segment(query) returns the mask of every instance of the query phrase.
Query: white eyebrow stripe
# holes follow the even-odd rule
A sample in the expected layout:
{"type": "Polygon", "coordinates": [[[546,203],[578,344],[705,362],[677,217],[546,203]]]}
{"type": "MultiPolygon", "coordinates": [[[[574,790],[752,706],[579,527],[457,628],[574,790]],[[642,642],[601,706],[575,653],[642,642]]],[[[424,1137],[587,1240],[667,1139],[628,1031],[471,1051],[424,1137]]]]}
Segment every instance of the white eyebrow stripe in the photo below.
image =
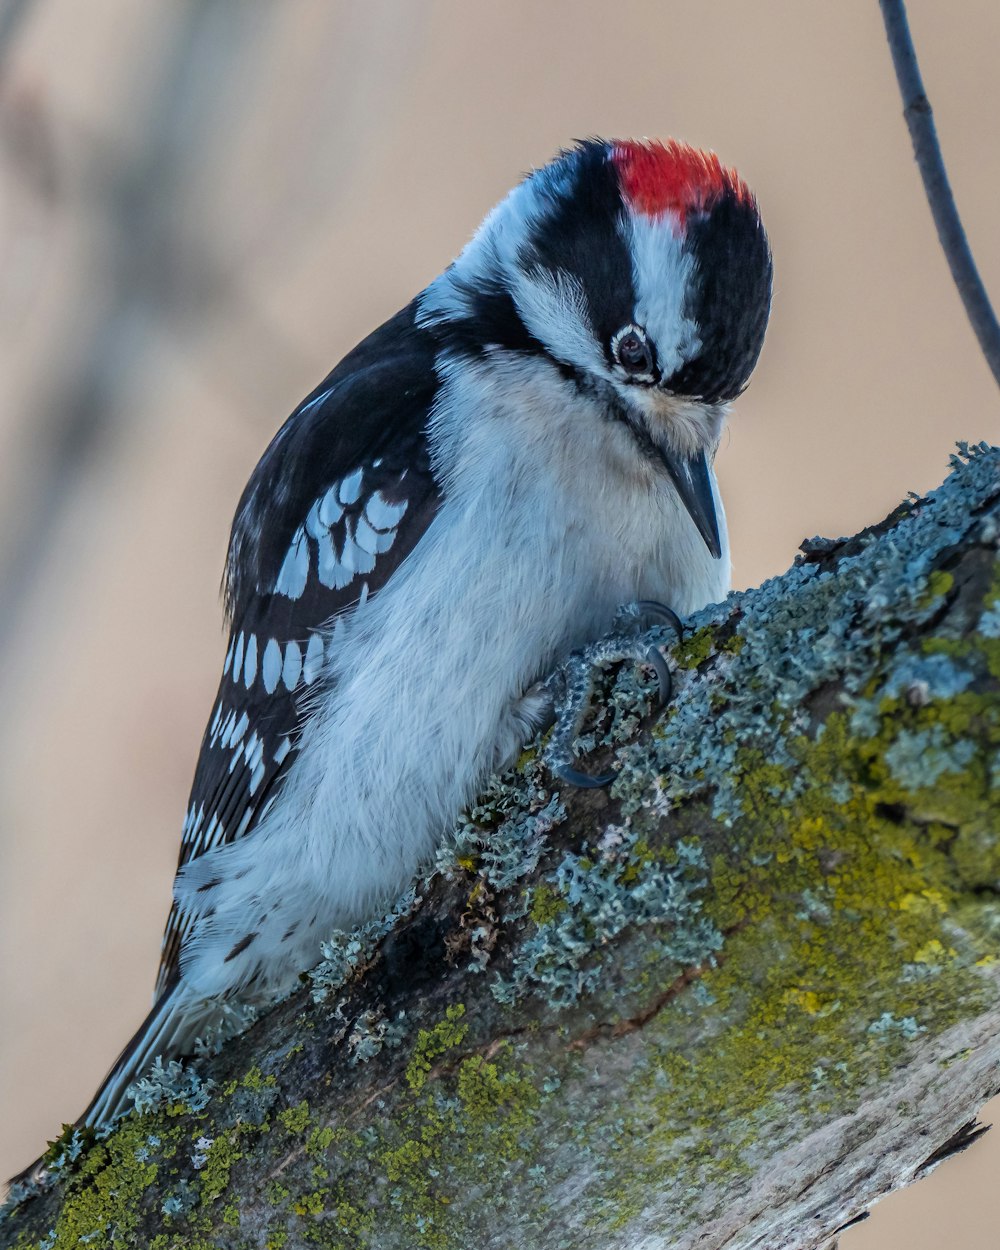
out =
{"type": "Polygon", "coordinates": [[[667,378],[696,356],[701,347],[697,323],[685,315],[684,306],[696,279],[694,255],[685,248],[676,218],[667,213],[654,218],[631,211],[619,225],[633,256],[633,284],[636,295],[635,322],[643,328],[654,345],[661,377],[667,378]]]}

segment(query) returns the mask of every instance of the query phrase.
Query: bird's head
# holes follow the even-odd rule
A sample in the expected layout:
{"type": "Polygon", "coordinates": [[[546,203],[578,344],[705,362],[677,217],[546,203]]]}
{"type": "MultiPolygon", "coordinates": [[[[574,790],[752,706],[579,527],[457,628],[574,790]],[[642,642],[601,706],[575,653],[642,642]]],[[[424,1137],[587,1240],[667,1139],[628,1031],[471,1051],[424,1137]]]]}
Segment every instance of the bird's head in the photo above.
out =
{"type": "Polygon", "coordinates": [[[743,180],[714,155],[678,142],[587,140],[532,173],[491,212],[461,255],[424,293],[418,305],[421,323],[442,329],[458,351],[481,353],[506,350],[544,356],[576,385],[603,400],[609,417],[625,423],[640,453],[669,476],[713,555],[720,555],[720,542],[708,470],[728,404],[745,388],[761,350],[770,307],[772,259],[755,198],[743,180]]]}

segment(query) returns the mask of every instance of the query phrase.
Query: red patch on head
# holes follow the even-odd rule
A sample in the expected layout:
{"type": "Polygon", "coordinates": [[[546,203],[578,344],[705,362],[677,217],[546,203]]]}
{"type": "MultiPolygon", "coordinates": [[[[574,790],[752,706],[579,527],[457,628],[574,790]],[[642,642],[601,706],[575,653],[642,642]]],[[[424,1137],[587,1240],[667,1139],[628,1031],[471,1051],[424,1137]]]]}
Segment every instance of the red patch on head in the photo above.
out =
{"type": "Polygon", "coordinates": [[[752,193],[736,172],[722,164],[716,155],[673,140],[667,142],[627,140],[613,143],[611,158],[617,170],[623,195],[634,210],[654,218],[670,211],[678,216],[683,228],[689,211],[706,211],[728,191],[743,203],[753,203],[752,193]]]}

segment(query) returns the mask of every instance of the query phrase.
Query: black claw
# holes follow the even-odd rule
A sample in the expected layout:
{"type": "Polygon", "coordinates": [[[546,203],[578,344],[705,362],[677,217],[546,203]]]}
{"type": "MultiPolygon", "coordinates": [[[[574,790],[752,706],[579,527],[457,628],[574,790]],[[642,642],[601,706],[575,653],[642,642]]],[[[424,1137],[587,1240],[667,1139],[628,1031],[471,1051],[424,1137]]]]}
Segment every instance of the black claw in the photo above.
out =
{"type": "Polygon", "coordinates": [[[617,778],[617,773],[613,772],[595,777],[581,772],[568,765],[556,765],[553,772],[568,784],[578,788],[603,788],[611,784],[617,778]]]}
{"type": "Polygon", "coordinates": [[[659,686],[658,703],[660,708],[667,706],[671,700],[673,689],[671,672],[657,646],[650,646],[646,654],[645,660],[655,671],[659,686]]]}
{"type": "Polygon", "coordinates": [[[679,641],[683,639],[684,626],[679,617],[672,609],[657,601],[647,600],[641,600],[635,603],[641,617],[651,618],[673,629],[679,641]]]}

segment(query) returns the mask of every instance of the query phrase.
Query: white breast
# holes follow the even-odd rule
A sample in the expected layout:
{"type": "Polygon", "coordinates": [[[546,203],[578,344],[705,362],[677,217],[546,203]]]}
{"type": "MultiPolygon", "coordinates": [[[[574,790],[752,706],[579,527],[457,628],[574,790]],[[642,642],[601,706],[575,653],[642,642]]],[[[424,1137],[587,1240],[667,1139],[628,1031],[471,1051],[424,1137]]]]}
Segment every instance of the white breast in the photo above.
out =
{"type": "Polygon", "coordinates": [[[182,907],[199,910],[198,884],[220,876],[225,884],[211,893],[215,911],[199,918],[181,964],[192,993],[215,995],[243,980],[280,989],[317,959],[319,944],[333,929],[352,925],[404,888],[443,833],[475,794],[499,755],[517,747],[522,728],[511,712],[514,701],[565,654],[606,631],[618,606],[639,597],[660,600],[684,615],[727,593],[729,564],[722,510],[723,559],[714,561],[666,479],[641,462],[629,433],[569,388],[554,370],[526,361],[513,391],[509,364],[501,382],[488,360],[473,376],[466,370],[447,381],[432,423],[436,468],[444,482],[445,502],[418,546],[383,589],[341,626],[327,662],[327,680],[304,730],[298,756],[273,807],[248,837],[203,856],[181,871],[177,888],[182,907]],[[224,961],[234,942],[251,930],[258,935],[236,961],[224,961]]]}

